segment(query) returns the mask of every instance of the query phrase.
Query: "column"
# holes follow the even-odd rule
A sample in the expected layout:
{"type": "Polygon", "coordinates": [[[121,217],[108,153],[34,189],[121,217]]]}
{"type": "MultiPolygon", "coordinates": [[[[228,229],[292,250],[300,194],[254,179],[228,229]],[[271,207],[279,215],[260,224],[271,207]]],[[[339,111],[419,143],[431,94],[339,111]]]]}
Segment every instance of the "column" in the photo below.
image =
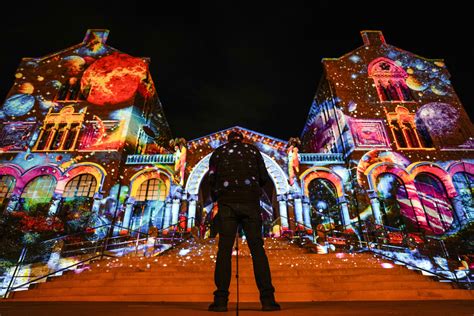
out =
{"type": "Polygon", "coordinates": [[[284,195],[279,195],[278,194],[277,199],[279,203],[279,213],[280,217],[281,227],[282,230],[287,229],[288,229],[288,216],[286,199],[284,195]]]}
{"type": "Polygon", "coordinates": [[[179,219],[180,200],[181,199],[175,198],[174,198],[172,202],[171,212],[172,214],[171,219],[171,223],[169,224],[173,225],[177,224],[179,219]]]}
{"type": "Polygon", "coordinates": [[[296,217],[295,219],[298,225],[299,224],[304,224],[303,221],[303,209],[301,197],[297,195],[295,195],[294,198],[295,216],[296,217]]]}
{"type": "Polygon", "coordinates": [[[311,222],[310,205],[309,197],[303,196],[303,217],[304,225],[306,226],[306,230],[312,230],[311,222]]]}
{"type": "Polygon", "coordinates": [[[469,215],[471,214],[467,214],[462,203],[461,197],[458,195],[452,198],[451,199],[451,203],[453,206],[456,216],[459,220],[461,226],[468,222],[470,218],[469,215]]]}
{"type": "Polygon", "coordinates": [[[344,228],[347,228],[347,226],[351,225],[350,217],[349,212],[348,205],[347,201],[345,197],[341,197],[339,200],[340,208],[340,215],[342,222],[342,226],[343,224],[344,228]]]}
{"type": "Polygon", "coordinates": [[[122,225],[124,228],[122,229],[126,229],[129,228],[130,224],[130,221],[132,213],[134,202],[135,201],[131,199],[126,203],[124,217],[122,225]]]}
{"type": "Polygon", "coordinates": [[[187,231],[190,231],[192,227],[196,225],[196,219],[195,221],[196,211],[197,197],[196,195],[192,195],[189,200],[188,212],[187,227],[187,231]]]}
{"type": "Polygon", "coordinates": [[[372,211],[374,218],[376,224],[383,225],[381,213],[380,208],[380,203],[378,199],[377,192],[374,190],[369,190],[366,192],[368,192],[372,209],[372,211]]]}
{"type": "Polygon", "coordinates": [[[165,204],[166,202],[164,217],[163,229],[169,229],[169,227],[171,223],[171,217],[172,209],[171,211],[172,205],[171,201],[172,202],[170,198],[167,198],[165,204]]]}

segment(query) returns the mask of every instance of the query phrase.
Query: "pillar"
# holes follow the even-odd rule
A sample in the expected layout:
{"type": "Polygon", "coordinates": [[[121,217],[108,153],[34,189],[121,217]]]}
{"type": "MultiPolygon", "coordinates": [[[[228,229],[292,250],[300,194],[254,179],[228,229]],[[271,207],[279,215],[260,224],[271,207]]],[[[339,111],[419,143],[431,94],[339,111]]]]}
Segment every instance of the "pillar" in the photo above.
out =
{"type": "Polygon", "coordinates": [[[131,217],[133,208],[134,201],[132,200],[129,201],[131,202],[126,203],[124,217],[122,225],[124,228],[122,229],[126,229],[129,228],[130,222],[131,217]]]}
{"type": "Polygon", "coordinates": [[[456,195],[455,197],[451,198],[451,202],[453,206],[456,216],[459,221],[461,226],[465,224],[470,220],[470,216],[468,215],[472,215],[466,212],[462,202],[462,199],[460,195],[456,195]]]}
{"type": "Polygon", "coordinates": [[[174,198],[172,202],[171,212],[172,214],[171,219],[171,223],[169,224],[173,225],[177,224],[179,220],[180,201],[180,199],[176,198],[174,198]]]}
{"type": "Polygon", "coordinates": [[[296,217],[295,219],[298,225],[303,224],[304,224],[303,219],[303,210],[302,201],[300,196],[295,196],[294,198],[295,216],[296,217]]]}
{"type": "Polygon", "coordinates": [[[306,226],[306,230],[312,230],[311,221],[311,216],[310,212],[311,212],[310,206],[310,202],[308,197],[304,196],[303,199],[303,217],[304,225],[306,226]]]}
{"type": "Polygon", "coordinates": [[[197,197],[198,196],[194,195],[190,197],[188,209],[187,229],[187,231],[190,231],[192,227],[196,225],[196,219],[195,221],[196,211],[197,197]]]}
{"type": "Polygon", "coordinates": [[[169,198],[167,198],[165,204],[166,202],[164,217],[163,229],[169,229],[170,223],[171,225],[172,213],[172,200],[169,198]]]}
{"type": "Polygon", "coordinates": [[[383,225],[381,213],[380,208],[380,203],[378,199],[377,192],[374,190],[368,190],[368,192],[372,209],[373,217],[374,215],[374,220],[376,224],[383,225]]]}
{"type": "Polygon", "coordinates": [[[289,227],[288,223],[288,219],[287,204],[286,199],[284,195],[279,195],[278,194],[277,199],[279,203],[279,210],[281,225],[282,230],[285,229],[286,229],[289,227]]]}
{"type": "Polygon", "coordinates": [[[346,228],[347,228],[347,226],[351,225],[350,217],[347,200],[343,197],[341,197],[339,202],[340,204],[340,216],[342,221],[342,225],[346,228]]]}

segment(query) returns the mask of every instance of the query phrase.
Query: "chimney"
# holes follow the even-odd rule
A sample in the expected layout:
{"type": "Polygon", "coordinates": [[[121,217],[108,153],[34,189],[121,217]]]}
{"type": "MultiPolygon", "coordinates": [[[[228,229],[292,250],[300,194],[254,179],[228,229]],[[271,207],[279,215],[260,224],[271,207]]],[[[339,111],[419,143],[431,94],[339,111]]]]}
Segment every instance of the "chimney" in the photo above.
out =
{"type": "Polygon", "coordinates": [[[105,29],[88,29],[83,41],[83,43],[88,44],[92,43],[97,44],[105,44],[106,41],[109,33],[109,30],[105,29]]]}
{"type": "Polygon", "coordinates": [[[364,43],[364,46],[378,46],[386,44],[385,39],[382,33],[382,31],[374,30],[363,30],[360,32],[364,43]]]}

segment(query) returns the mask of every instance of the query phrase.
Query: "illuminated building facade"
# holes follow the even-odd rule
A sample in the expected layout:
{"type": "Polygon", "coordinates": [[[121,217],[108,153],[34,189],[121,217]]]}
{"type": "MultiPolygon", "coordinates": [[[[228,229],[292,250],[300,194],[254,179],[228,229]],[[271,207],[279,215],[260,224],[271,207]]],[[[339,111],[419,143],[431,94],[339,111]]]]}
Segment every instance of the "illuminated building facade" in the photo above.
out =
{"type": "Polygon", "coordinates": [[[370,220],[381,224],[439,235],[456,230],[474,219],[473,191],[474,179],[472,125],[449,80],[450,76],[442,60],[426,59],[387,44],[380,31],[362,31],[363,46],[339,58],[323,60],[324,72],[299,142],[282,140],[240,127],[234,127],[188,141],[172,137],[148,69],[149,59],[130,56],[107,45],[108,30],[88,30],[83,43],[41,58],[24,58],[15,75],[15,81],[0,110],[0,201],[2,214],[36,217],[41,215],[58,219],[57,231],[73,231],[115,222],[122,227],[116,233],[129,229],[148,232],[174,225],[187,230],[203,221],[213,211],[207,184],[208,163],[212,151],[223,143],[231,130],[237,130],[260,149],[273,182],[265,188],[261,201],[264,219],[284,229],[295,229],[297,223],[310,227],[316,223],[324,226],[353,225],[358,221],[370,220]]]}

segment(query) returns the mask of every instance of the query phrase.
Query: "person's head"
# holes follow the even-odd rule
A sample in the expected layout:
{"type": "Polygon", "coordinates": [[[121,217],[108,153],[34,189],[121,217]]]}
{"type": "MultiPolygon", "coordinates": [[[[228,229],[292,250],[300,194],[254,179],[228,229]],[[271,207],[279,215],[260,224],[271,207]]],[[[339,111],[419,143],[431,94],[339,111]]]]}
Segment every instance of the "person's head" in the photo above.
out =
{"type": "Polygon", "coordinates": [[[240,132],[236,131],[233,131],[229,133],[228,138],[228,142],[241,142],[243,140],[243,136],[240,132]]]}

